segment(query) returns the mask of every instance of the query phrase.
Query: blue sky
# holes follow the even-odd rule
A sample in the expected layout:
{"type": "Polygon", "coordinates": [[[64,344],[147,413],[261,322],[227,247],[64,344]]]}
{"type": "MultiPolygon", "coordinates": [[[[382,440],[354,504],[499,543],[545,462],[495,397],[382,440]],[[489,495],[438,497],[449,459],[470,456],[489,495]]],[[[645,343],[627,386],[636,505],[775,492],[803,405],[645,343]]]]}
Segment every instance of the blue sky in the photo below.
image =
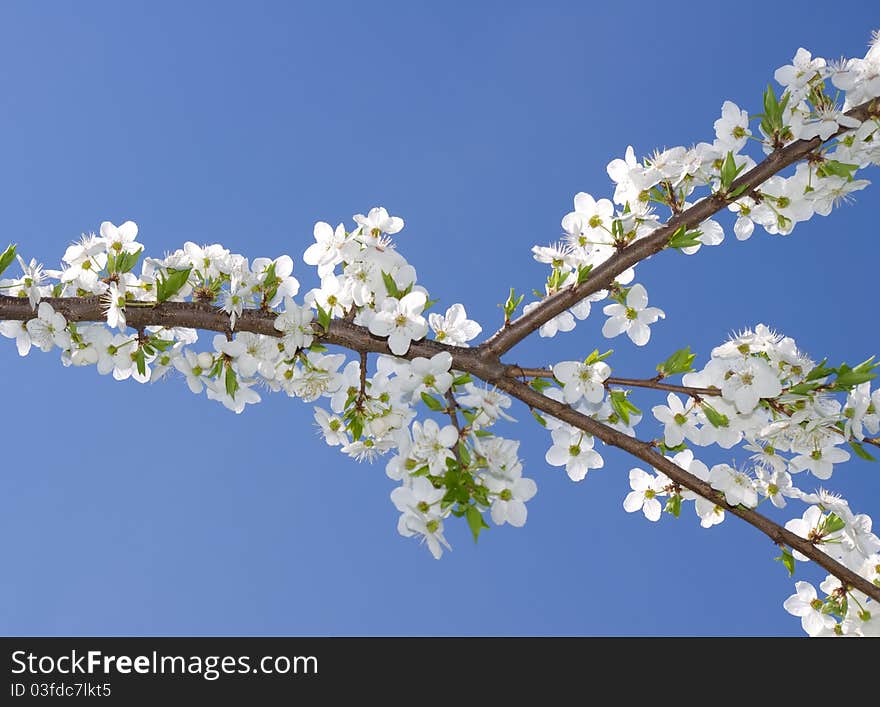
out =
{"type": "MultiPolygon", "coordinates": [[[[292,254],[304,290],[317,282],[301,258],[316,220],[338,222],[380,204],[408,221],[399,245],[441,307],[460,300],[487,331],[495,329],[507,287],[539,288],[545,273],[529,254],[531,245],[555,240],[576,191],[610,195],[605,165],[632,143],[638,152],[709,139],[725,98],[755,112],[772,73],[802,45],[825,57],[862,55],[880,13],[874,2],[850,2],[845,13],[796,12],[786,5],[739,3],[731,17],[712,4],[460,3],[175,3],[171,2],[5,3],[0,8],[0,194],[0,241],[19,242],[21,252],[56,266],[67,244],[105,221],[135,220],[148,253],[160,255],[189,241],[218,242],[250,257],[292,254]]],[[[622,510],[631,460],[608,450],[605,467],[577,485],[543,459],[550,438],[519,408],[520,424],[504,431],[521,439],[527,474],[540,485],[525,529],[492,528],[476,546],[456,523],[448,534],[455,548],[438,562],[414,542],[398,536],[383,464],[360,466],[321,444],[311,423],[311,407],[278,395],[238,416],[188,392],[182,379],[151,386],[115,382],[90,370],[63,369],[54,354],[19,359],[10,340],[0,347],[3,452],[0,458],[0,633],[117,635],[800,634],[800,626],[780,606],[793,589],[767,538],[734,519],[706,532],[689,512],[656,525],[622,510]]],[[[791,238],[757,236],[687,257],[665,252],[638,270],[654,304],[667,311],[645,350],[616,339],[614,362],[619,375],[647,376],[665,356],[687,343],[704,358],[730,331],[763,321],[792,336],[814,357],[857,362],[880,350],[876,328],[876,194],[872,186],[850,207],[799,226],[791,238]]],[[[509,360],[528,366],[581,356],[606,343],[593,319],[568,336],[526,342],[509,360]]],[[[879,515],[880,470],[860,461],[839,470],[830,485],[849,495],[855,510],[879,515]]],[[[636,401],[649,409],[658,399],[641,394],[636,401]]]]}

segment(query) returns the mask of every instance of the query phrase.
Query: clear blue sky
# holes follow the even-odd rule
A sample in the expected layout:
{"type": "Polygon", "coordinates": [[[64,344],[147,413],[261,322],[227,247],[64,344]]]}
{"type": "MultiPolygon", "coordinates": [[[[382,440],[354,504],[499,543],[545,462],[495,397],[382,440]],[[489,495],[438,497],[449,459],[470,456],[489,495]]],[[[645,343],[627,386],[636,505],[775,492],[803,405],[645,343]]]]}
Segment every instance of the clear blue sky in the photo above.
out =
{"type": "MultiPolygon", "coordinates": [[[[798,12],[788,5],[707,3],[417,3],[7,2],[0,7],[0,240],[20,242],[22,252],[57,267],[66,244],[105,221],[136,220],[148,252],[159,255],[188,241],[217,242],[251,257],[291,253],[305,290],[317,281],[300,259],[317,219],[334,223],[381,204],[408,221],[399,245],[442,307],[461,300],[487,330],[494,328],[508,287],[539,288],[545,272],[529,255],[531,245],[554,240],[575,191],[610,195],[605,165],[632,143],[640,155],[655,148],[710,139],[724,98],[755,112],[772,73],[802,45],[826,57],[862,55],[880,13],[875,1],[850,2],[844,12],[798,12]]],[[[10,340],[0,348],[3,452],[0,458],[0,633],[117,635],[456,634],[800,634],[799,623],[780,607],[793,588],[765,536],[733,519],[707,532],[691,512],[655,525],[622,510],[631,460],[609,450],[605,467],[577,485],[543,461],[550,437],[520,408],[521,424],[505,432],[521,437],[527,474],[540,485],[525,529],[492,528],[475,547],[463,526],[451,524],[453,551],[438,562],[414,542],[398,536],[384,465],[360,466],[321,444],[311,424],[311,407],[278,395],[238,416],[188,391],[182,379],[151,386],[115,382],[90,370],[63,369],[55,354],[19,358],[10,340]]],[[[639,277],[666,315],[645,351],[616,339],[614,362],[620,375],[645,376],[671,351],[688,343],[704,357],[729,331],[763,321],[792,336],[815,357],[856,362],[879,350],[876,320],[877,190],[869,186],[856,205],[798,227],[791,239],[758,235],[689,257],[667,252],[640,269],[639,277]]],[[[565,337],[528,343],[512,360],[525,366],[578,357],[605,343],[594,320],[565,337]]],[[[838,470],[830,486],[851,495],[853,508],[880,517],[880,467],[859,462],[838,470]]]]}

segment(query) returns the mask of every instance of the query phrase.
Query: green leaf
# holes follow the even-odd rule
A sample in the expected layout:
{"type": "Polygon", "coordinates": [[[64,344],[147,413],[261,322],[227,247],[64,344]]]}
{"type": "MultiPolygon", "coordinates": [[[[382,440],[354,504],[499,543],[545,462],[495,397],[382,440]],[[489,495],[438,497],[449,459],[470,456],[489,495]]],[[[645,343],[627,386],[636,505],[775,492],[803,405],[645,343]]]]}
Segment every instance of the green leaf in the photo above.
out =
{"type": "Polygon", "coordinates": [[[10,244],[4,252],[0,256],[0,276],[4,272],[15,259],[16,249],[16,244],[10,244]]]}
{"type": "Polygon", "coordinates": [[[836,532],[845,528],[847,523],[835,513],[831,512],[824,520],[821,525],[821,534],[826,535],[836,532]]]}
{"type": "Polygon", "coordinates": [[[597,362],[605,360],[613,354],[613,349],[600,354],[598,349],[594,349],[594,350],[584,361],[585,365],[591,365],[597,362]]]}
{"type": "Polygon", "coordinates": [[[469,373],[465,373],[453,379],[452,386],[458,386],[466,384],[474,381],[469,373]]]}
{"type": "Polygon", "coordinates": [[[174,345],[174,341],[161,339],[156,337],[151,337],[149,340],[150,345],[156,349],[163,352],[167,350],[174,345]]]}
{"type": "Polygon", "coordinates": [[[488,524],[484,521],[482,514],[476,506],[471,505],[467,507],[466,514],[466,519],[474,538],[474,541],[477,542],[480,532],[485,529],[489,528],[488,524]]]}
{"type": "Polygon", "coordinates": [[[421,392],[421,398],[427,407],[433,411],[438,412],[445,410],[445,406],[438,400],[433,396],[425,392],[421,392]]]}
{"type": "Polygon", "coordinates": [[[837,176],[845,179],[852,182],[853,176],[853,172],[858,169],[858,165],[844,163],[834,160],[827,160],[820,164],[816,171],[820,177],[837,176]]]}
{"type": "Polygon", "coordinates": [[[676,374],[689,372],[693,370],[692,365],[697,354],[690,352],[690,346],[675,352],[662,363],[655,368],[664,378],[676,374]]]}
{"type": "Polygon", "coordinates": [[[795,560],[789,548],[782,546],[782,554],[774,559],[783,563],[783,564],[788,571],[790,577],[794,575],[795,567],[795,560]]]}
{"type": "Polygon", "coordinates": [[[703,400],[700,404],[702,409],[708,420],[714,427],[729,427],[729,418],[725,415],[719,412],[706,402],[703,400]]]}
{"type": "Polygon", "coordinates": [[[533,416],[537,421],[540,424],[544,427],[546,427],[547,423],[544,417],[539,414],[536,410],[532,409],[531,412],[533,416]]]}
{"type": "Polygon", "coordinates": [[[581,284],[587,281],[589,277],[590,272],[593,268],[593,264],[585,265],[578,265],[577,276],[577,285],[581,284]]]}
{"type": "Polygon", "coordinates": [[[400,298],[401,294],[393,277],[388,273],[382,271],[382,276],[388,295],[394,298],[400,298]]]}
{"type": "Polygon", "coordinates": [[[663,454],[670,453],[675,454],[688,448],[686,443],[684,441],[678,445],[670,447],[671,446],[666,445],[664,441],[659,441],[658,447],[663,454]]]}
{"type": "Polygon", "coordinates": [[[849,443],[855,454],[860,458],[867,461],[876,461],[876,458],[867,451],[862,444],[854,440],[850,440],[849,443]]]}
{"type": "Polygon", "coordinates": [[[801,383],[789,388],[787,392],[796,395],[807,395],[814,391],[823,384],[817,382],[815,383],[801,383]]]}
{"type": "Polygon", "coordinates": [[[354,441],[358,441],[362,437],[363,429],[363,419],[361,415],[355,413],[348,425],[348,429],[351,434],[354,441]]]}
{"type": "Polygon", "coordinates": [[[115,255],[111,253],[108,257],[107,269],[108,273],[115,274],[127,273],[132,270],[137,263],[143,250],[142,248],[133,253],[122,252],[115,255]]]}
{"type": "Polygon", "coordinates": [[[701,244],[700,237],[702,235],[700,231],[687,231],[684,225],[676,230],[669,240],[667,246],[673,248],[679,249],[696,246],[701,244]]]}
{"type": "Polygon", "coordinates": [[[628,400],[629,391],[619,391],[615,390],[610,392],[609,396],[612,407],[625,424],[629,425],[631,412],[637,414],[642,412],[628,400]]]}
{"type": "Polygon", "coordinates": [[[278,289],[281,283],[281,279],[277,277],[276,270],[276,263],[273,261],[266,269],[265,277],[262,283],[263,295],[264,302],[269,302],[276,296],[278,289]]]}
{"type": "Polygon", "coordinates": [[[463,441],[459,441],[458,446],[458,451],[459,457],[463,466],[466,467],[470,466],[471,462],[471,457],[469,451],[467,447],[463,441]]]}
{"type": "Polygon", "coordinates": [[[665,507],[665,511],[677,518],[680,516],[682,498],[680,494],[673,494],[668,500],[665,507]]]}
{"type": "Polygon", "coordinates": [[[790,94],[786,91],[782,97],[782,101],[778,100],[772,86],[768,84],[768,86],[764,94],[764,112],[762,115],[761,125],[764,131],[768,135],[778,135],[784,130],[783,117],[785,109],[790,98],[790,94]]]}
{"type": "Polygon", "coordinates": [[[524,294],[516,297],[514,288],[510,288],[509,297],[503,306],[505,314],[505,321],[509,321],[512,316],[523,300],[525,295],[524,294]]]}
{"type": "Polygon", "coordinates": [[[808,382],[825,378],[837,372],[835,368],[826,367],[825,364],[828,358],[824,359],[812,369],[805,377],[805,381],[808,382]]]}
{"type": "Polygon", "coordinates": [[[225,382],[225,386],[227,394],[234,399],[235,393],[239,390],[239,385],[236,374],[231,365],[226,365],[225,382]]]}
{"type": "Polygon", "coordinates": [[[139,347],[135,354],[135,359],[137,370],[140,375],[145,376],[146,374],[145,352],[143,347],[139,347]]]}
{"type": "Polygon", "coordinates": [[[837,377],[833,383],[836,388],[845,389],[850,389],[860,384],[876,378],[877,374],[873,372],[880,364],[874,362],[875,357],[873,356],[852,368],[843,363],[839,368],[837,377]]]}
{"type": "Polygon", "coordinates": [[[547,388],[552,386],[551,382],[543,378],[538,377],[531,380],[529,384],[535,391],[541,392],[547,388]]]}
{"type": "Polygon", "coordinates": [[[732,151],[731,153],[729,150],[722,164],[720,172],[721,189],[723,193],[727,193],[731,185],[746,164],[737,167],[732,151]]]}
{"type": "Polygon", "coordinates": [[[166,301],[177,294],[186,283],[191,272],[192,268],[180,269],[169,268],[166,275],[160,275],[157,280],[157,301],[160,303],[166,301]]]}
{"type": "Polygon", "coordinates": [[[862,383],[872,380],[877,377],[876,373],[850,371],[838,376],[833,382],[835,387],[841,389],[850,389],[862,383]]]}
{"type": "Polygon", "coordinates": [[[329,311],[325,311],[319,304],[316,304],[318,312],[318,322],[319,324],[325,332],[329,331],[330,321],[331,317],[329,311]]]}
{"type": "Polygon", "coordinates": [[[730,199],[734,199],[738,197],[750,188],[748,184],[742,184],[729,192],[728,197],[730,199]]]}

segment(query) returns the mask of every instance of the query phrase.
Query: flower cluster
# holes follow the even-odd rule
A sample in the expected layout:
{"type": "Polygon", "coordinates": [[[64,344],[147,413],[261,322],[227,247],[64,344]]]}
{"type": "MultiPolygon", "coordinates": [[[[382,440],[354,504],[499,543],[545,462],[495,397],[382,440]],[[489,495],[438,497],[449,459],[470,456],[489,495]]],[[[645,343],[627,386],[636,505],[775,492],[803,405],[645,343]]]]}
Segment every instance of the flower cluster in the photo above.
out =
{"type": "MultiPolygon", "coordinates": [[[[545,285],[544,297],[588,281],[591,271],[634,242],[651,236],[661,225],[656,208],[666,208],[676,217],[709,195],[724,197],[737,218],[732,230],[737,240],[748,240],[757,224],[770,234],[790,235],[797,223],[828,213],[868,185],[868,180],[854,178],[858,170],[880,162],[880,123],[876,116],[863,122],[844,112],[880,94],[880,45],[877,40],[864,58],[827,62],[800,48],[791,63],[778,69],[774,75],[782,90],[779,98],[771,87],[765,94],[758,129],[751,129],[749,113],[730,101],[724,101],[713,141],[665,149],[638,160],[632,147],[607,165],[607,174],[616,185],[611,200],[580,192],[574,196],[574,210],[563,217],[561,240],[548,246],[533,246],[534,259],[552,268],[545,285]],[[773,176],[754,189],[746,189],[736,181],[757,165],[755,159],[743,151],[752,142],[768,154],[798,140],[819,137],[823,142],[837,136],[837,141],[823,146],[789,176],[773,176]]],[[[650,336],[649,326],[665,315],[659,308],[647,307],[647,293],[642,285],[626,288],[636,276],[633,266],[623,271],[610,286],[592,294],[539,328],[541,337],[571,330],[590,314],[590,303],[610,297],[616,304],[604,306],[603,334],[610,339],[626,332],[636,345],[646,345],[650,336]]],[[[708,217],[693,228],[676,230],[667,245],[690,255],[704,246],[716,246],[725,240],[724,228],[717,220],[708,217]]],[[[541,306],[539,299],[524,306],[524,315],[541,306]]]]}

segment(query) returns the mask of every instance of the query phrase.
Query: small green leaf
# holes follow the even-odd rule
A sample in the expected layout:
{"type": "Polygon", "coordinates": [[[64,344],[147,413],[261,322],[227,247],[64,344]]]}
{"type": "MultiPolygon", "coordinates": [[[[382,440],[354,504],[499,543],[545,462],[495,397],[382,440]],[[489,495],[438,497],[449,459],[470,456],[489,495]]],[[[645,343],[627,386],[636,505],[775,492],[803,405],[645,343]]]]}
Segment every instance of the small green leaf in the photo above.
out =
{"type": "Polygon", "coordinates": [[[665,507],[665,511],[677,518],[680,516],[682,499],[681,494],[673,494],[668,500],[665,507]]]}
{"type": "Polygon", "coordinates": [[[820,164],[816,171],[820,177],[837,176],[845,179],[852,182],[853,176],[853,172],[858,169],[858,165],[844,163],[834,160],[827,160],[820,164]]]}
{"type": "Polygon", "coordinates": [[[265,302],[271,301],[276,295],[279,287],[281,283],[281,279],[276,276],[276,263],[273,261],[266,269],[266,273],[262,283],[262,288],[264,293],[263,297],[265,302]]]}
{"type": "Polygon", "coordinates": [[[788,547],[782,546],[782,554],[774,559],[783,563],[788,571],[790,577],[794,575],[795,567],[795,559],[788,547]]]}
{"type": "Polygon", "coordinates": [[[422,391],[421,398],[427,407],[433,411],[438,412],[442,411],[446,408],[441,402],[431,395],[422,391]]]}
{"type": "Polygon", "coordinates": [[[544,417],[539,414],[536,410],[532,409],[531,412],[533,416],[537,421],[540,424],[544,427],[546,427],[547,423],[544,417]]]}
{"type": "Polygon", "coordinates": [[[867,461],[876,461],[876,458],[867,451],[862,444],[854,440],[850,440],[849,443],[855,454],[860,458],[867,461]]]}
{"type": "Polygon", "coordinates": [[[655,368],[664,378],[676,374],[689,372],[693,370],[692,365],[697,354],[690,352],[690,346],[675,352],[662,363],[655,368]]]}
{"type": "Polygon", "coordinates": [[[703,400],[700,404],[702,409],[708,420],[714,427],[729,427],[729,418],[725,415],[719,412],[706,402],[703,400]]]}
{"type": "Polygon", "coordinates": [[[234,399],[235,393],[239,390],[239,385],[236,374],[231,365],[226,365],[225,382],[225,387],[227,394],[234,399]]]}
{"type": "Polygon", "coordinates": [[[145,376],[146,374],[145,352],[143,347],[139,347],[135,354],[135,359],[137,370],[140,375],[145,376]]]}
{"type": "Polygon", "coordinates": [[[817,383],[800,383],[789,388],[787,392],[796,395],[808,395],[821,386],[821,383],[815,382],[817,383]]]}
{"type": "Polygon", "coordinates": [[[115,255],[111,253],[108,257],[107,269],[109,274],[119,274],[126,273],[132,270],[137,263],[143,250],[142,248],[133,253],[122,252],[115,255]]]}
{"type": "Polygon", "coordinates": [[[609,398],[613,409],[627,426],[630,422],[630,413],[640,413],[641,411],[628,400],[629,391],[619,391],[615,390],[610,392],[609,398]]]}
{"type": "Polygon", "coordinates": [[[613,350],[608,350],[600,355],[598,349],[594,349],[594,350],[584,361],[585,365],[591,365],[597,362],[604,361],[613,354],[613,350]]]}
{"type": "Polygon", "coordinates": [[[875,357],[873,356],[852,368],[842,363],[837,372],[837,377],[833,382],[835,388],[842,389],[850,389],[860,384],[876,378],[877,374],[873,372],[880,364],[874,362],[875,357]]]}
{"type": "Polygon", "coordinates": [[[467,447],[463,441],[459,441],[458,446],[458,451],[459,457],[463,466],[466,467],[470,466],[471,462],[471,457],[469,451],[467,447]]]}
{"type": "Polygon", "coordinates": [[[543,378],[538,377],[531,380],[529,384],[535,391],[541,392],[547,388],[552,386],[551,382],[543,378]]]}
{"type": "Polygon", "coordinates": [[[472,377],[469,373],[465,373],[460,375],[453,379],[452,385],[457,386],[464,385],[473,381],[472,377]]]}
{"type": "Polygon", "coordinates": [[[348,425],[348,429],[351,434],[354,441],[358,441],[361,437],[363,432],[363,417],[356,413],[352,418],[348,425]]]}
{"type": "Polygon", "coordinates": [[[674,446],[670,446],[666,445],[664,441],[659,441],[658,447],[663,454],[670,453],[675,454],[688,448],[686,443],[684,441],[678,445],[674,446]]]}
{"type": "Polygon", "coordinates": [[[745,165],[737,166],[732,152],[729,151],[726,156],[722,164],[720,172],[721,190],[726,194],[729,190],[731,185],[745,165]]]}
{"type": "Polygon", "coordinates": [[[318,312],[318,322],[324,331],[325,332],[329,331],[330,321],[331,317],[329,311],[325,311],[320,305],[316,304],[318,312]]]}
{"type": "Polygon", "coordinates": [[[10,244],[4,252],[0,256],[0,276],[4,272],[15,259],[16,249],[16,244],[10,244]]]}
{"type": "Polygon", "coordinates": [[[466,514],[466,519],[474,538],[476,543],[481,531],[489,528],[488,524],[484,521],[482,514],[476,506],[471,505],[467,507],[466,514]]]}
{"type": "Polygon", "coordinates": [[[808,382],[825,378],[836,372],[835,368],[826,367],[825,364],[828,358],[824,359],[812,369],[805,377],[805,381],[808,382]]]}
{"type": "Polygon", "coordinates": [[[581,284],[587,281],[589,277],[590,272],[593,268],[593,264],[585,265],[578,265],[577,276],[577,285],[581,284]]]}
{"type": "Polygon", "coordinates": [[[168,300],[177,294],[186,283],[191,272],[192,268],[180,269],[169,268],[166,275],[160,275],[157,280],[157,301],[160,303],[168,300]]]}
{"type": "Polygon", "coordinates": [[[824,520],[821,525],[821,531],[823,535],[827,535],[836,532],[845,528],[847,523],[835,513],[831,512],[824,520]]]}
{"type": "Polygon", "coordinates": [[[505,321],[509,321],[513,314],[524,299],[524,295],[516,297],[514,288],[510,288],[509,297],[503,306],[505,314],[505,321]]]}
{"type": "Polygon", "coordinates": [[[382,271],[382,276],[388,295],[394,298],[400,298],[401,294],[393,277],[388,273],[382,271]]]}
{"type": "Polygon", "coordinates": [[[167,350],[174,345],[174,341],[161,339],[156,337],[151,337],[149,340],[150,345],[156,349],[163,352],[167,350]]]}
{"type": "Polygon", "coordinates": [[[668,241],[668,247],[679,249],[701,245],[700,236],[703,234],[699,231],[687,231],[684,225],[678,228],[668,241]]]}

